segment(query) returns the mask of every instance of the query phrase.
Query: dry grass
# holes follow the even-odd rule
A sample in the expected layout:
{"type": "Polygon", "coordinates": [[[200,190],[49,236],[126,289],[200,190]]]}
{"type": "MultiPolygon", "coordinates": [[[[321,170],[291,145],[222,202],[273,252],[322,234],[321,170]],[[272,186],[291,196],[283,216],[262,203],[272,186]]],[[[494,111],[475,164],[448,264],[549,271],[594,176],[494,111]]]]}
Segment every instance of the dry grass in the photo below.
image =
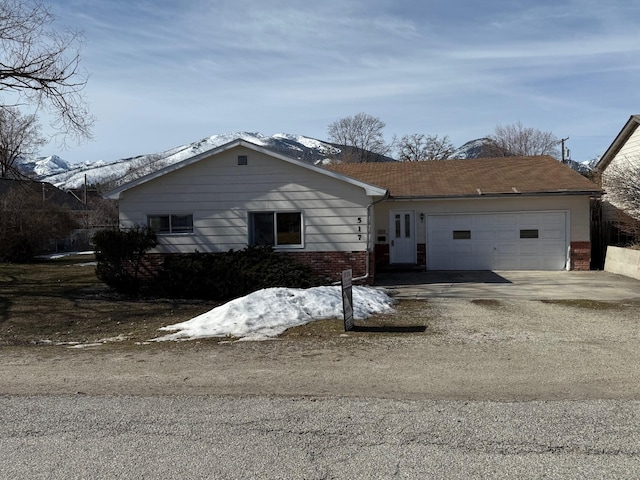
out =
{"type": "Polygon", "coordinates": [[[31,264],[0,264],[0,345],[52,344],[97,342],[103,339],[117,337],[123,342],[133,343],[145,341],[158,335],[157,329],[162,326],[187,320],[212,308],[211,304],[176,302],[164,300],[137,300],[119,296],[106,287],[96,278],[94,267],[85,263],[94,259],[85,256],[78,256],[31,264]]]}
{"type": "MultiPolygon", "coordinates": [[[[188,320],[213,308],[216,304],[211,302],[134,299],[119,295],[101,283],[95,276],[95,267],[86,263],[94,259],[85,255],[31,264],[0,264],[0,345],[61,345],[98,343],[108,340],[107,344],[115,346],[137,345],[159,335],[158,328],[188,320]]],[[[396,312],[388,315],[378,315],[364,321],[356,321],[356,327],[348,336],[357,337],[434,333],[429,326],[434,315],[427,301],[402,301],[395,305],[396,312]]],[[[344,325],[341,319],[315,321],[289,330],[282,335],[289,340],[335,338],[344,335],[344,325]]],[[[163,341],[157,348],[174,348],[163,341]]],[[[222,338],[209,340],[214,343],[229,340],[222,338]]]]}

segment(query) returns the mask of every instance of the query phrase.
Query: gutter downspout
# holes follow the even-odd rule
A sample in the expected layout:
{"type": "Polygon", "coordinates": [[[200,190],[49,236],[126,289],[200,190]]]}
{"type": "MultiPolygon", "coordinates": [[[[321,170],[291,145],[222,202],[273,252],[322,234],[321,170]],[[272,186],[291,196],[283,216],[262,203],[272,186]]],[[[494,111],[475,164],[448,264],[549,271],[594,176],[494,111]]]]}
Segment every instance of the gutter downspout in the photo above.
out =
{"type": "Polygon", "coordinates": [[[366,254],[365,275],[360,277],[354,278],[353,277],[352,281],[359,281],[367,279],[370,275],[370,253],[372,233],[371,230],[371,214],[373,206],[379,203],[388,199],[391,193],[387,190],[385,194],[382,198],[367,205],[367,243],[366,254]]]}

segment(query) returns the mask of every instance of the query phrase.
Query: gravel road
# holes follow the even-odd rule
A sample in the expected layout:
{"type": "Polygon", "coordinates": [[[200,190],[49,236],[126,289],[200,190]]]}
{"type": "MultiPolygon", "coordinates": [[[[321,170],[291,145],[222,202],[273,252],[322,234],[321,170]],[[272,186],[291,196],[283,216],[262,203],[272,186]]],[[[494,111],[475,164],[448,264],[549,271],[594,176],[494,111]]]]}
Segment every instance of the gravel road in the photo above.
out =
{"type": "Polygon", "coordinates": [[[640,406],[638,402],[600,401],[519,402],[408,401],[342,398],[324,399],[251,397],[229,398],[202,397],[0,397],[0,479],[115,479],[197,479],[298,478],[302,479],[459,478],[636,478],[640,468],[640,406]]]}

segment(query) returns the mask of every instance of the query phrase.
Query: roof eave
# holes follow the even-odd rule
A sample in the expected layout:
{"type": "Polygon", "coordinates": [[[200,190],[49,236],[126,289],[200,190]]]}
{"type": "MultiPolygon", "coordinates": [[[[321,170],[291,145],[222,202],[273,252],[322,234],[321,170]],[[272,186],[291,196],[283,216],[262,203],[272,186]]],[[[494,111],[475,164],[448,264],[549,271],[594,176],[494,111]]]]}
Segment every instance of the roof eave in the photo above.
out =
{"type": "Polygon", "coordinates": [[[594,171],[603,172],[607,167],[636,129],[640,123],[640,115],[632,115],[607,149],[595,166],[594,171]]]}
{"type": "Polygon", "coordinates": [[[518,197],[560,196],[602,196],[603,190],[586,190],[584,191],[559,191],[537,192],[525,192],[521,193],[509,192],[503,192],[489,193],[483,192],[480,194],[475,193],[452,195],[417,195],[413,196],[409,195],[400,196],[390,195],[390,199],[395,200],[443,200],[466,199],[491,198],[518,197]]]}

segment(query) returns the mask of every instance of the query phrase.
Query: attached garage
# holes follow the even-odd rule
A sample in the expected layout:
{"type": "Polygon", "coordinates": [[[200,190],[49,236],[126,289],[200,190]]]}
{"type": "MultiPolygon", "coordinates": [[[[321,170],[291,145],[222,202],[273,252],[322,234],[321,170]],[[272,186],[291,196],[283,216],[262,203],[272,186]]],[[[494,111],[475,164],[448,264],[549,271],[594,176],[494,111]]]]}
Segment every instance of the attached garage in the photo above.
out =
{"type": "Polygon", "coordinates": [[[588,270],[590,266],[590,202],[602,193],[597,185],[552,157],[537,156],[414,162],[390,162],[332,165],[331,169],[365,182],[388,189],[387,198],[372,205],[373,214],[375,271],[406,269],[449,270],[588,270]]]}
{"type": "Polygon", "coordinates": [[[426,265],[428,270],[562,270],[566,268],[568,257],[568,212],[562,211],[440,215],[431,215],[427,217],[427,260],[426,265]]]}

